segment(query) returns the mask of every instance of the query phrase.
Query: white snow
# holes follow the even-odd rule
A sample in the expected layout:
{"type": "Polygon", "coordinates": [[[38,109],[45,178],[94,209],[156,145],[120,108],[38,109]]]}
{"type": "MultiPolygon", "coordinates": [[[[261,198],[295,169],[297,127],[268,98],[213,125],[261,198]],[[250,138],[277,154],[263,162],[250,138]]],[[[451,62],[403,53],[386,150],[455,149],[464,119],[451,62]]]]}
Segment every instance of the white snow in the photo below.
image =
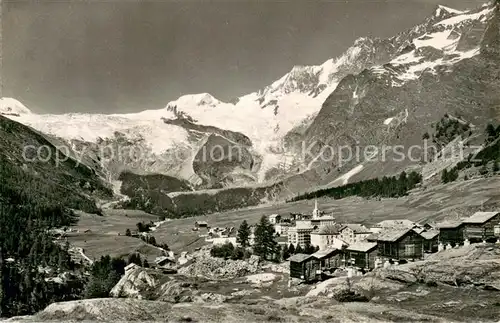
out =
{"type": "Polygon", "coordinates": [[[388,118],[384,121],[384,125],[389,125],[394,119],[394,117],[390,117],[392,118],[388,118]]]}
{"type": "Polygon", "coordinates": [[[29,109],[16,99],[7,97],[4,97],[0,98],[0,114],[20,114],[18,115],[30,114],[32,113],[29,109]]]}
{"type": "Polygon", "coordinates": [[[331,185],[339,181],[343,182],[342,183],[342,185],[344,185],[348,184],[350,178],[355,175],[359,173],[365,167],[361,164],[359,165],[358,165],[346,173],[336,179],[329,184],[327,185],[331,185]]]}
{"type": "Polygon", "coordinates": [[[490,13],[493,9],[494,8],[486,7],[484,9],[476,13],[471,13],[465,12],[453,17],[444,20],[437,23],[435,24],[438,25],[443,25],[447,26],[454,25],[467,21],[472,20],[476,20],[480,18],[484,15],[486,15],[490,13]]]}
{"type": "Polygon", "coordinates": [[[436,15],[440,15],[441,10],[443,10],[453,14],[463,14],[464,12],[465,11],[461,11],[447,7],[442,5],[438,5],[438,9],[436,11],[436,15]]]}
{"type": "Polygon", "coordinates": [[[453,39],[450,35],[452,32],[452,30],[444,30],[444,31],[432,33],[433,34],[426,34],[414,40],[413,42],[417,48],[424,47],[428,46],[443,50],[447,49],[454,45],[458,43],[458,39],[453,39]]]}

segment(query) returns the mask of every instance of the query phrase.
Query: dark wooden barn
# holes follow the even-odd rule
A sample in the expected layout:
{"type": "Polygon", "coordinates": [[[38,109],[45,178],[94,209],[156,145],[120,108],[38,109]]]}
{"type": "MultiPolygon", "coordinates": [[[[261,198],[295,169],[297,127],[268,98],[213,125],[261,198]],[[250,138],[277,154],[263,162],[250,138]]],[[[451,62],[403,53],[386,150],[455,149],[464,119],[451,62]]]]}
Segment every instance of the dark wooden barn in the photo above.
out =
{"type": "Polygon", "coordinates": [[[356,267],[362,269],[371,269],[375,268],[375,262],[377,255],[377,242],[358,242],[351,245],[344,250],[344,261],[346,266],[351,266],[356,267]]]}
{"type": "Polygon", "coordinates": [[[395,260],[399,261],[404,260],[414,260],[423,258],[424,250],[424,239],[422,236],[412,229],[388,229],[377,234],[378,256],[388,260],[395,260]]]}
{"type": "Polygon", "coordinates": [[[421,232],[420,231],[420,235],[424,238],[424,252],[431,253],[437,252],[438,250],[439,238],[439,230],[435,229],[429,229],[421,232]]]}
{"type": "Polygon", "coordinates": [[[463,221],[464,225],[464,238],[468,239],[469,241],[474,242],[486,241],[493,242],[500,238],[500,212],[477,212],[469,218],[468,218],[463,221]]]}
{"type": "Polygon", "coordinates": [[[445,222],[437,224],[437,227],[439,231],[439,243],[442,243],[444,245],[450,244],[452,246],[461,245],[464,241],[464,225],[462,221],[448,221],[450,222],[445,222]]]}
{"type": "Polygon", "coordinates": [[[311,255],[303,254],[298,253],[294,255],[289,258],[290,264],[290,277],[297,278],[301,279],[305,281],[315,281],[320,274],[320,260],[319,260],[311,255]]]}
{"type": "Polygon", "coordinates": [[[320,266],[321,270],[325,270],[337,268],[341,266],[342,264],[342,251],[338,249],[332,248],[328,249],[326,249],[318,251],[311,255],[315,258],[320,262],[320,266]]]}

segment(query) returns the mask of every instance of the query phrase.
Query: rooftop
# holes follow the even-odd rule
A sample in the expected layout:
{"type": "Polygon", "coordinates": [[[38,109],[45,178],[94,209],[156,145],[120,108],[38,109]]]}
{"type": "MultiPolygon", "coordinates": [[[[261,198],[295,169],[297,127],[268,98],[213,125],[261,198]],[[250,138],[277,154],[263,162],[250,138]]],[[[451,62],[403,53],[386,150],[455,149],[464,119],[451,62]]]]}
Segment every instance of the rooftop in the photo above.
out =
{"type": "Polygon", "coordinates": [[[413,229],[405,228],[399,229],[387,229],[380,232],[376,235],[376,241],[394,242],[398,240],[412,230],[413,229]]]}
{"type": "Polygon", "coordinates": [[[428,240],[437,237],[439,234],[439,230],[432,229],[430,230],[426,230],[420,233],[420,234],[423,238],[428,240]]]}
{"type": "Polygon", "coordinates": [[[347,247],[347,250],[354,251],[367,252],[377,247],[377,243],[375,242],[357,242],[347,247]]]}
{"type": "Polygon", "coordinates": [[[289,258],[289,261],[298,262],[302,262],[312,257],[312,255],[305,254],[299,253],[294,255],[289,258]]]}
{"type": "Polygon", "coordinates": [[[377,223],[376,227],[388,228],[401,227],[413,228],[416,224],[415,222],[405,219],[397,219],[395,220],[385,220],[378,223],[377,223]]]}
{"type": "Polygon", "coordinates": [[[371,233],[371,232],[368,228],[363,225],[355,223],[350,223],[352,224],[345,224],[343,229],[342,230],[346,228],[350,228],[352,230],[356,233],[371,233]]]}
{"type": "Polygon", "coordinates": [[[500,211],[493,211],[491,212],[477,212],[475,213],[470,217],[464,220],[463,223],[477,224],[481,224],[486,222],[493,218],[494,217],[500,214],[500,211]]]}
{"type": "Polygon", "coordinates": [[[328,256],[334,253],[338,253],[339,251],[338,249],[334,248],[328,248],[330,249],[326,249],[315,252],[312,256],[318,259],[323,259],[323,258],[328,256]]]}
{"type": "Polygon", "coordinates": [[[339,224],[328,224],[330,225],[325,225],[318,228],[319,229],[314,230],[314,233],[318,234],[327,235],[336,235],[346,226],[339,224]]]}
{"type": "Polygon", "coordinates": [[[459,220],[456,220],[452,221],[446,221],[436,224],[436,228],[441,229],[448,229],[457,228],[463,224],[463,222],[459,220]]]}

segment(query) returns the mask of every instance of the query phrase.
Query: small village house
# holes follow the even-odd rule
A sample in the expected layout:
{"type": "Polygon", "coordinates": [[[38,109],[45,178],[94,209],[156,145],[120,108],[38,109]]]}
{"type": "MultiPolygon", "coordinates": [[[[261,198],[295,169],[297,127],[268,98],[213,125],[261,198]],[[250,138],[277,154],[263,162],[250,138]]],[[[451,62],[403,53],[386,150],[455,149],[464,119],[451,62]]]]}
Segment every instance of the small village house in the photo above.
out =
{"type": "Polygon", "coordinates": [[[424,252],[431,253],[437,252],[438,250],[439,238],[439,230],[435,229],[431,229],[427,230],[424,230],[418,233],[424,238],[424,252]]]}
{"type": "Polygon", "coordinates": [[[195,227],[200,228],[206,228],[208,227],[208,223],[205,221],[196,221],[195,223],[195,227]]]}
{"type": "Polygon", "coordinates": [[[217,237],[212,240],[213,245],[223,245],[227,243],[231,243],[232,245],[236,247],[237,245],[236,237],[217,237]]]}
{"type": "Polygon", "coordinates": [[[270,223],[274,225],[275,224],[277,224],[281,222],[281,216],[278,214],[272,214],[268,216],[268,219],[270,223]]]}
{"type": "Polygon", "coordinates": [[[445,222],[439,223],[435,226],[439,231],[439,243],[445,245],[449,245],[454,246],[462,244],[464,241],[464,223],[461,221],[449,221],[445,222]]]}
{"type": "Polygon", "coordinates": [[[347,247],[344,251],[344,260],[345,266],[349,266],[356,267],[362,269],[371,269],[375,268],[375,264],[378,251],[378,246],[376,242],[357,242],[347,247]]]}
{"type": "Polygon", "coordinates": [[[418,225],[414,222],[406,219],[397,219],[395,220],[385,220],[380,222],[373,226],[370,230],[371,232],[376,233],[389,229],[409,229],[413,228],[418,225]]]}
{"type": "Polygon", "coordinates": [[[463,221],[464,225],[464,238],[469,240],[471,242],[488,241],[493,242],[500,238],[500,211],[493,211],[491,212],[475,212],[472,216],[468,218],[463,221]]]}
{"type": "Polygon", "coordinates": [[[319,247],[319,250],[323,250],[331,247],[339,249],[342,249],[342,247],[347,245],[347,243],[339,238],[339,231],[344,227],[338,223],[333,225],[328,225],[322,226],[316,229],[311,232],[311,245],[319,247]]]}
{"type": "Polygon", "coordinates": [[[363,225],[359,224],[344,224],[342,229],[339,231],[340,235],[339,238],[349,244],[355,243],[357,242],[366,240],[366,238],[372,234],[372,233],[368,228],[363,225]]]}
{"type": "Polygon", "coordinates": [[[288,241],[288,245],[292,244],[296,247],[298,245],[304,247],[309,244],[311,244],[311,232],[315,229],[310,223],[310,221],[296,221],[296,225],[294,227],[290,227],[287,233],[288,241]]]}
{"type": "Polygon", "coordinates": [[[289,258],[290,264],[290,277],[301,279],[305,281],[315,281],[320,273],[320,261],[316,258],[311,255],[303,254],[298,253],[294,255],[289,258]]]}
{"type": "Polygon", "coordinates": [[[342,266],[342,262],[343,254],[342,250],[334,248],[323,249],[311,255],[315,258],[319,260],[321,270],[328,270],[338,268],[342,266]]]}
{"type": "Polygon", "coordinates": [[[274,227],[275,233],[281,236],[282,235],[287,235],[289,229],[291,225],[290,224],[285,222],[281,222],[274,225],[274,227]]]}
{"type": "Polygon", "coordinates": [[[378,233],[376,238],[378,246],[378,253],[379,257],[389,260],[401,261],[402,260],[412,260],[423,259],[424,249],[424,238],[412,229],[406,229],[388,229],[378,233]]]}
{"type": "Polygon", "coordinates": [[[173,258],[165,256],[161,256],[156,258],[155,261],[156,266],[161,267],[163,267],[172,266],[176,264],[175,258],[173,258]]]}

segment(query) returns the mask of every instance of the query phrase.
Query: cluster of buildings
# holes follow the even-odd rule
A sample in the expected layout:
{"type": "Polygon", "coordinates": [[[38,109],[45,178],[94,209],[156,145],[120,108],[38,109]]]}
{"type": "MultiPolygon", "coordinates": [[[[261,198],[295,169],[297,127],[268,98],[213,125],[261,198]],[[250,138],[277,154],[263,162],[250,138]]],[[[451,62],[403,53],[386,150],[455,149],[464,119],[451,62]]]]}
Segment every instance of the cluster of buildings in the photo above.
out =
{"type": "MultiPolygon", "coordinates": [[[[500,211],[484,212],[477,212],[468,218],[455,221],[419,224],[406,219],[396,220],[385,220],[374,225],[369,228],[361,224],[351,223],[337,223],[333,217],[321,214],[315,201],[315,207],[311,216],[302,216],[294,221],[290,221],[287,232],[288,244],[299,245],[303,248],[308,244],[319,247],[319,251],[312,254],[296,254],[289,258],[290,264],[290,276],[305,280],[316,280],[323,274],[339,268],[351,268],[355,270],[365,271],[384,266],[423,259],[426,254],[478,242],[500,242],[500,211]]],[[[274,222],[275,227],[279,224],[279,220],[274,222]]]]}

